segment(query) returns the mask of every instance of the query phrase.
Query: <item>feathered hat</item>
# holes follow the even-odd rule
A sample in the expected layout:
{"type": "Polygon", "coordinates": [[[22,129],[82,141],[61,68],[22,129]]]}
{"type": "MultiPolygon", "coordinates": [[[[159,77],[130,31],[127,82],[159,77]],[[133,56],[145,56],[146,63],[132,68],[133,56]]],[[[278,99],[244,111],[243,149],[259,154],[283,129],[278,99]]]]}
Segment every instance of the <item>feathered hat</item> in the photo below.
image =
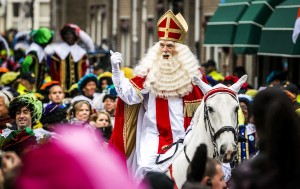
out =
{"type": "Polygon", "coordinates": [[[35,97],[34,94],[32,94],[28,93],[28,94],[21,95],[15,98],[10,102],[9,107],[9,115],[13,118],[15,118],[16,114],[17,111],[26,106],[30,111],[31,113],[33,125],[35,125],[40,119],[42,115],[43,105],[42,107],[42,102],[35,97]]]}
{"type": "Polygon", "coordinates": [[[181,14],[179,13],[175,16],[173,12],[170,10],[168,10],[159,20],[157,23],[157,28],[158,36],[159,40],[164,40],[177,42],[182,43],[186,34],[188,30],[188,26],[185,20],[181,14]]]}

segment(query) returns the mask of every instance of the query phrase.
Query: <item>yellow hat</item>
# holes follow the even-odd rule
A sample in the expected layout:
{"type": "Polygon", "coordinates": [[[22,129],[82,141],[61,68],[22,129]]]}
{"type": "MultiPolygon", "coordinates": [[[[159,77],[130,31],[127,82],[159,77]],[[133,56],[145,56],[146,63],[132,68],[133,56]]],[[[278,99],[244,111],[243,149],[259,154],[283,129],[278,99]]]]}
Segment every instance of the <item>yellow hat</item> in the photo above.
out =
{"type": "Polygon", "coordinates": [[[8,85],[10,84],[17,79],[17,77],[21,74],[18,72],[7,72],[5,73],[1,76],[1,77],[0,81],[1,85],[8,85]]]}
{"type": "Polygon", "coordinates": [[[159,40],[166,40],[171,41],[178,42],[182,43],[186,34],[188,30],[188,26],[185,20],[181,14],[179,13],[175,16],[173,12],[170,10],[168,10],[159,20],[157,23],[157,28],[158,36],[159,40]]]}
{"type": "Polygon", "coordinates": [[[250,97],[254,98],[258,92],[258,90],[252,89],[248,89],[245,94],[250,96],[250,97]]]}
{"type": "Polygon", "coordinates": [[[73,84],[70,88],[69,88],[67,92],[70,93],[75,90],[78,90],[78,83],[73,84]]]}
{"type": "Polygon", "coordinates": [[[99,79],[102,77],[112,77],[112,73],[107,71],[103,73],[98,76],[98,80],[99,79]]]}
{"type": "Polygon", "coordinates": [[[133,70],[131,68],[127,67],[123,67],[120,69],[124,72],[124,76],[129,79],[133,78],[134,77],[133,70]]]}

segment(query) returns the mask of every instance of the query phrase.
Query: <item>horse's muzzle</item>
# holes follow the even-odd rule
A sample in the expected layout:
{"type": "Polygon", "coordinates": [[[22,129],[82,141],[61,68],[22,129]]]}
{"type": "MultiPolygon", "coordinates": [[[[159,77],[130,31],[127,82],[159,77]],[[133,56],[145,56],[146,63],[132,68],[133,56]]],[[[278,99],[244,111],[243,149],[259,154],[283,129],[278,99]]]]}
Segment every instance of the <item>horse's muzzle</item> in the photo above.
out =
{"type": "Polygon", "coordinates": [[[228,163],[232,162],[235,158],[237,154],[237,147],[236,145],[232,145],[231,149],[230,147],[229,149],[227,145],[222,145],[220,149],[220,156],[219,160],[223,162],[224,163],[228,163]]]}

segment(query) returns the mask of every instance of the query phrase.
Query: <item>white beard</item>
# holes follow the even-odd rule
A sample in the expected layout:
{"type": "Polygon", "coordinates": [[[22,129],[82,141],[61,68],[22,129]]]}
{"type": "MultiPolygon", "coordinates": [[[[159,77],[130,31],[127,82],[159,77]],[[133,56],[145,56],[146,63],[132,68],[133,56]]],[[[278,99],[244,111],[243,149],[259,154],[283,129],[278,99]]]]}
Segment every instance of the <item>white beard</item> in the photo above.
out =
{"type": "Polygon", "coordinates": [[[146,77],[144,88],[152,92],[157,96],[166,98],[169,97],[182,97],[186,95],[191,92],[193,88],[192,81],[192,77],[196,75],[200,78],[202,78],[202,74],[199,69],[199,62],[197,59],[186,45],[175,43],[176,53],[171,57],[167,60],[163,59],[160,50],[160,44],[158,41],[154,46],[150,48],[135,69],[135,75],[142,77],[146,77]]]}
{"type": "Polygon", "coordinates": [[[192,84],[192,80],[189,76],[188,72],[182,67],[182,64],[177,61],[176,56],[173,56],[168,59],[164,59],[161,57],[158,62],[155,62],[156,66],[153,66],[147,76],[144,87],[151,90],[156,96],[165,98],[170,97],[182,97],[186,95],[191,92],[193,87],[192,84]]]}

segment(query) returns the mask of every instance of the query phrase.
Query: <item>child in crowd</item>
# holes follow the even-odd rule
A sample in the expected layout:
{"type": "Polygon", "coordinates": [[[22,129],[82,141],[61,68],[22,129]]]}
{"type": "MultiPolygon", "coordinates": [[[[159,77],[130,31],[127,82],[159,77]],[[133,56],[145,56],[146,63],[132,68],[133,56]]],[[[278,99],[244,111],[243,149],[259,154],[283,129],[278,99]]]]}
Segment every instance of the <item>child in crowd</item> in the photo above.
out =
{"type": "Polygon", "coordinates": [[[106,143],[107,142],[108,142],[112,133],[112,125],[110,115],[105,111],[99,111],[91,116],[91,125],[94,125],[101,134],[106,143]]]}

